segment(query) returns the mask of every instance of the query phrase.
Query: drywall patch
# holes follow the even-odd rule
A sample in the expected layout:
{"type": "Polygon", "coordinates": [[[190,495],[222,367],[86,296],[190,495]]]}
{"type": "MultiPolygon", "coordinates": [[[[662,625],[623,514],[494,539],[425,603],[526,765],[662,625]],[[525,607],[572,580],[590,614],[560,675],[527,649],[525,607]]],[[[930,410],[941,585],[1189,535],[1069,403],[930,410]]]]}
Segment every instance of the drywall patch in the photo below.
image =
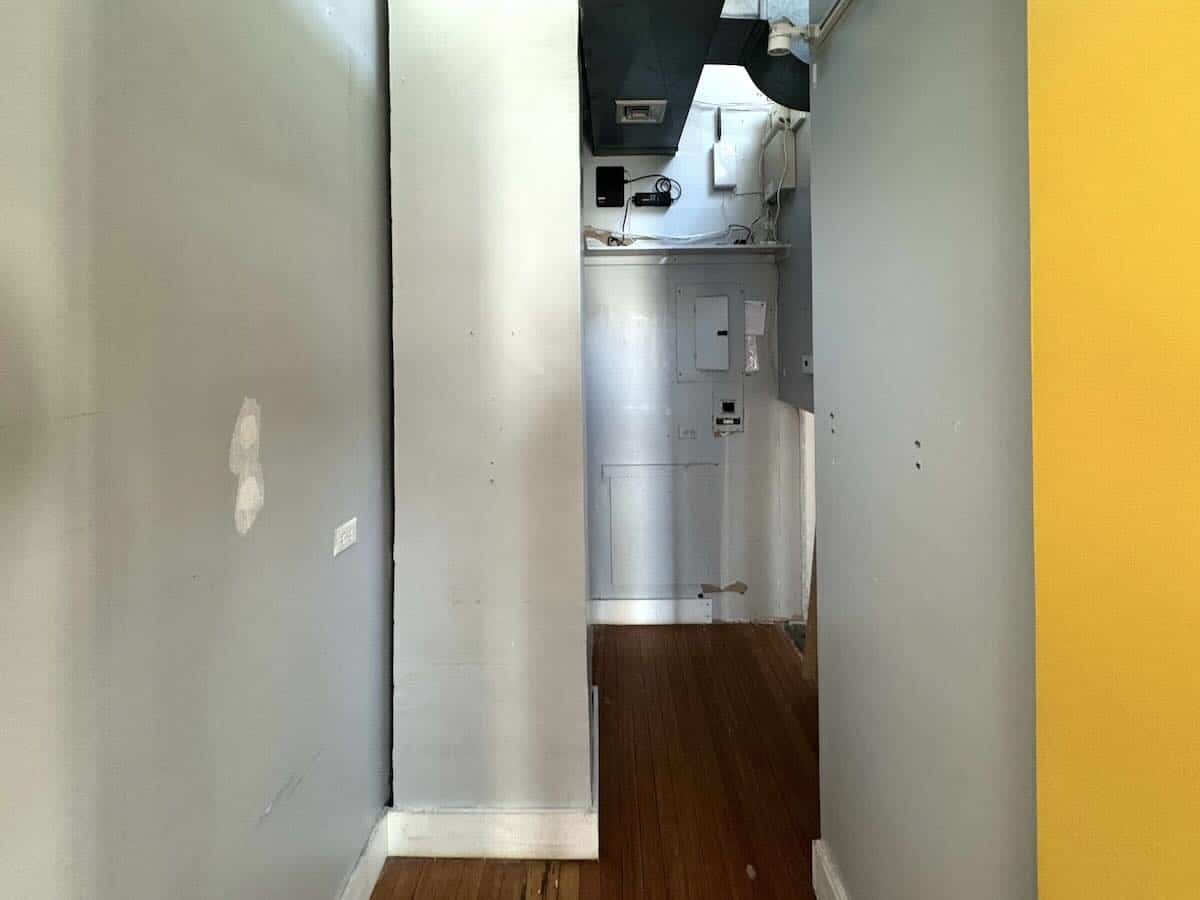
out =
{"type": "Polygon", "coordinates": [[[238,477],[234,516],[235,526],[239,534],[244,535],[251,530],[259,512],[265,504],[265,485],[259,457],[261,436],[261,410],[257,400],[245,397],[235,424],[231,441],[229,459],[230,471],[238,477]]]}

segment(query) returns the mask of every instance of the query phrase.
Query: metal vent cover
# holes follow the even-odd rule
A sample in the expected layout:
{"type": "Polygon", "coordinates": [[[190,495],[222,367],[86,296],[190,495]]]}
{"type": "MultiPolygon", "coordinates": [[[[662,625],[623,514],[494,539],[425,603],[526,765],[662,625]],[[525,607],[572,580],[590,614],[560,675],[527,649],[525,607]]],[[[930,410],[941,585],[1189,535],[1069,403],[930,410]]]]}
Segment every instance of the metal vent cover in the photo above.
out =
{"type": "Polygon", "coordinates": [[[618,124],[626,125],[639,124],[660,124],[665,120],[668,103],[667,99],[641,100],[629,100],[617,99],[616,104],[616,114],[618,124]]]}

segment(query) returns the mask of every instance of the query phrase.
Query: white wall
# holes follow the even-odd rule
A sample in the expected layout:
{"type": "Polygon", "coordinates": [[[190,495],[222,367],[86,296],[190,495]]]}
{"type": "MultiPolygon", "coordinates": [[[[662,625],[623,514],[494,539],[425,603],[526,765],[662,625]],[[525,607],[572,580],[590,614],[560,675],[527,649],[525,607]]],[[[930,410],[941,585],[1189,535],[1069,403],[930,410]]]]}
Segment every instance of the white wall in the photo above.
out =
{"type": "Polygon", "coordinates": [[[438,0],[393,0],[391,8],[394,307],[396,412],[395,803],[402,807],[588,807],[591,802],[585,612],[584,466],[580,315],[578,10],[573,4],[538,0],[499,4],[453,4],[438,0]]]}
{"type": "Polygon", "coordinates": [[[812,309],[812,277],[813,273],[811,189],[811,154],[812,126],[805,124],[796,135],[797,156],[799,160],[797,188],[782,204],[780,224],[780,240],[789,245],[790,250],[780,264],[780,293],[781,299],[779,323],[780,369],[779,378],[781,399],[811,413],[814,408],[814,374],[803,366],[803,356],[813,354],[812,309]]]}
{"type": "MultiPolygon", "coordinates": [[[[812,469],[805,470],[804,427],[798,412],[779,400],[778,267],[772,255],[741,258],[589,257],[584,271],[585,357],[588,439],[590,593],[597,599],[694,598],[701,583],[747,583],[746,595],[717,594],[712,605],[716,619],[739,620],[804,616],[806,608],[812,534],[812,500],[802,494],[812,469]],[[744,393],[746,431],[719,439],[712,436],[710,381],[681,383],[676,371],[677,287],[710,284],[715,294],[731,292],[731,369],[725,380],[744,393]],[[769,302],[768,335],[760,339],[762,370],[745,376],[741,299],[769,302]],[[638,583],[623,583],[618,558],[625,545],[640,545],[638,583]],[[637,491],[637,514],[630,520],[628,504],[612,491],[637,491]],[[679,429],[696,429],[697,438],[679,439],[679,429]]],[[[704,71],[675,157],[584,157],[583,220],[598,227],[620,229],[623,211],[595,207],[594,174],[598,165],[623,165],[631,177],[660,172],[676,179],[684,189],[682,199],[668,210],[633,210],[629,230],[686,235],[722,229],[731,222],[751,223],[762,211],[760,148],[772,105],[740,67],[708,66],[704,71]],[[724,118],[723,136],[738,141],[744,177],[753,192],[713,190],[712,147],[717,138],[718,107],[724,118]]],[[[652,190],[650,180],[630,186],[629,190],[652,190]]]]}
{"type": "Polygon", "coordinates": [[[714,617],[725,621],[802,616],[806,609],[808,564],[805,552],[802,427],[798,411],[777,399],[777,359],[775,347],[777,272],[772,256],[738,262],[716,258],[662,265],[658,256],[622,260],[589,258],[584,272],[585,348],[592,595],[601,598],[693,597],[700,584],[686,580],[689,533],[710,535],[709,581],[725,584],[740,580],[750,587],[745,595],[723,594],[714,597],[714,617]],[[731,382],[744,396],[745,432],[716,439],[712,433],[712,382],[676,382],[676,287],[682,285],[711,285],[713,291],[744,292],[745,299],[769,302],[768,335],[761,341],[761,370],[745,376],[740,293],[731,297],[731,382]],[[679,573],[672,584],[613,585],[612,545],[632,523],[612,516],[610,493],[614,466],[620,477],[634,478],[644,501],[638,517],[672,520],[664,532],[646,537],[644,544],[660,548],[651,568],[679,573]],[[673,491],[675,509],[656,510],[653,490],[667,469],[677,469],[680,481],[673,491]],[[696,438],[679,439],[679,428],[696,428],[696,438]],[[711,495],[696,478],[715,481],[711,495]],[[683,508],[690,485],[695,507],[683,508]]]}
{"type": "MultiPolygon", "coordinates": [[[[741,191],[712,189],[712,146],[717,137],[718,106],[727,107],[724,135],[737,140],[747,178],[760,172],[759,156],[761,136],[766,132],[772,101],[756,88],[745,70],[738,66],[705,66],[675,156],[617,156],[593,157],[585,141],[583,164],[583,223],[614,231],[620,231],[625,209],[595,207],[595,170],[597,166],[624,166],[631,178],[660,172],[677,180],[684,190],[681,199],[667,210],[631,207],[627,230],[656,234],[687,235],[725,229],[729,224],[751,224],[761,211],[761,184],[754,183],[741,191]]],[[[627,187],[628,193],[653,191],[654,179],[648,179],[627,187]]]]}
{"type": "Polygon", "coordinates": [[[800,415],[802,536],[801,549],[804,559],[804,598],[809,597],[816,527],[815,444],[814,390],[815,374],[803,365],[803,356],[813,357],[813,310],[812,289],[813,267],[811,191],[811,160],[812,124],[807,122],[796,133],[797,159],[797,188],[782,203],[779,239],[790,246],[787,255],[779,262],[779,306],[776,331],[778,351],[778,396],[780,400],[796,407],[800,415]]]}
{"type": "Polygon", "coordinates": [[[1034,772],[1034,629],[1032,572],[1028,200],[1026,129],[1025,5],[993,0],[857,0],[819,55],[812,122],[821,724],[821,830],[854,900],[1032,900],[1036,895],[1034,772]]]}
{"type": "Polygon", "coordinates": [[[183,4],[42,0],[5,5],[0,20],[0,445],[0,896],[28,900],[333,899],[387,800],[389,575],[386,180],[378,9],[366,0],[183,4]],[[234,528],[235,480],[227,465],[234,419],[246,395],[261,403],[266,506],[245,537],[234,528]],[[334,525],[357,515],[360,543],[335,561],[330,552],[334,525]]]}

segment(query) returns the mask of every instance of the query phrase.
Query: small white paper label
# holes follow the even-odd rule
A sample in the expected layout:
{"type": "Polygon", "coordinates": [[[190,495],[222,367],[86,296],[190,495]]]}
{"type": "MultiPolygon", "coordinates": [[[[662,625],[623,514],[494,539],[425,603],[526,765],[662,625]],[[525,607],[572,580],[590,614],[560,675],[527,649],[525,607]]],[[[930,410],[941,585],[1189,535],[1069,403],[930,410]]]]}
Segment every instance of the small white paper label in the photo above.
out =
{"type": "Polygon", "coordinates": [[[766,334],[766,317],[767,305],[765,301],[748,300],[744,302],[745,312],[745,335],[750,336],[762,336],[766,334]]]}

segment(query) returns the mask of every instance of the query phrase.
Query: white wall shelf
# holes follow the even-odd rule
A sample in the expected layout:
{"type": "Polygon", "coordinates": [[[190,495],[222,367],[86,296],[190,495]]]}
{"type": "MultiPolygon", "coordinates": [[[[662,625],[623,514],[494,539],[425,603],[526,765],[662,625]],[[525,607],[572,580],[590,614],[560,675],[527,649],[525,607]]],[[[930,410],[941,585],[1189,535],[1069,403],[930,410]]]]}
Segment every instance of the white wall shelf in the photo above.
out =
{"type": "Polygon", "coordinates": [[[584,264],[593,265],[603,260],[614,262],[645,263],[693,263],[700,262],[696,257],[721,257],[723,262],[762,262],[786,257],[791,244],[695,244],[681,245],[648,244],[625,247],[583,247],[584,264]]]}
{"type": "Polygon", "coordinates": [[[677,245],[655,244],[638,244],[627,246],[590,246],[585,248],[585,256],[595,258],[641,256],[677,256],[722,255],[745,256],[770,255],[777,256],[785,255],[790,248],[790,244],[777,243],[765,244],[699,244],[677,245]]]}

